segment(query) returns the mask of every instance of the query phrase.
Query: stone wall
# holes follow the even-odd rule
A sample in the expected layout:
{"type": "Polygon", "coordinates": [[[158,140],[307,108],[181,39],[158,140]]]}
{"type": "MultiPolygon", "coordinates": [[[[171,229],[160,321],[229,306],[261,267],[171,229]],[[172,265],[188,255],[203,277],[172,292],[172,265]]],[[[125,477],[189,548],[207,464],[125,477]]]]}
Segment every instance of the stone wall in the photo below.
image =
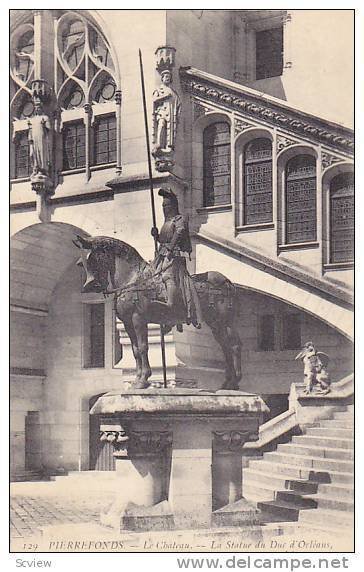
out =
{"type": "MultiPolygon", "coordinates": [[[[328,354],[330,358],[329,370],[333,381],[337,381],[353,371],[353,344],[328,325],[300,310],[273,298],[253,292],[245,291],[240,294],[240,309],[236,320],[242,344],[242,378],[240,385],[242,390],[266,395],[273,394],[288,394],[291,383],[303,380],[303,368],[302,363],[294,359],[300,349],[286,350],[280,349],[282,342],[282,315],[296,313],[300,315],[301,323],[301,343],[312,340],[318,349],[328,354]],[[259,317],[266,314],[274,315],[276,323],[275,336],[275,351],[259,351],[258,341],[259,317]]],[[[183,378],[190,379],[196,376],[204,379],[203,386],[217,388],[223,379],[223,356],[208,327],[204,325],[201,331],[186,326],[184,334],[175,333],[177,358],[189,366],[183,374],[183,378]],[[199,369],[206,368],[205,372],[199,369]],[[215,375],[211,374],[216,369],[215,375]]]]}

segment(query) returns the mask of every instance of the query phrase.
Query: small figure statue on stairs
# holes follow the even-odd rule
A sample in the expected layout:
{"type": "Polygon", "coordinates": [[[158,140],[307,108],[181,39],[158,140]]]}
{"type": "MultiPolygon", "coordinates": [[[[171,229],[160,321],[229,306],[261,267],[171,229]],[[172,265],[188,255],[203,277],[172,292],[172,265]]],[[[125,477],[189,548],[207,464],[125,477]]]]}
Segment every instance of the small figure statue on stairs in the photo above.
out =
{"type": "Polygon", "coordinates": [[[295,360],[302,359],[304,366],[305,393],[310,394],[325,395],[330,392],[330,385],[331,383],[327,367],[329,360],[328,355],[322,352],[317,352],[312,341],[310,341],[305,343],[300,353],[296,356],[295,360]]]}

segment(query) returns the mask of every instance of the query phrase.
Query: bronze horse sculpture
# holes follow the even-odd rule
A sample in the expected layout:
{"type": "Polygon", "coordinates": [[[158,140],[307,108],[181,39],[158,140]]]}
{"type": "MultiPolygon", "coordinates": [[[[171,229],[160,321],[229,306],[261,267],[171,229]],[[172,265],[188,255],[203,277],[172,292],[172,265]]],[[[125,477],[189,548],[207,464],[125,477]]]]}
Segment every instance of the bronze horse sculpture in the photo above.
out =
{"type": "MultiPolygon", "coordinates": [[[[86,278],[83,288],[83,292],[101,292],[105,294],[113,294],[115,298],[116,315],[123,323],[131,342],[136,364],[136,376],[133,388],[145,388],[149,386],[148,379],[152,374],[148,358],[148,323],[166,324],[164,316],[153,313],[152,308],[154,300],[164,300],[163,285],[153,274],[151,264],[146,262],[132,246],[118,239],[100,236],[89,238],[78,237],[73,242],[81,251],[81,257],[78,262],[84,267],[86,278]]],[[[234,324],[234,317],[237,312],[237,291],[231,281],[219,272],[210,271],[191,276],[198,295],[203,321],[209,326],[225,357],[225,381],[222,389],[239,389],[239,381],[241,377],[241,342],[234,324]]],[[[180,317],[168,326],[178,325],[180,317]]]]}

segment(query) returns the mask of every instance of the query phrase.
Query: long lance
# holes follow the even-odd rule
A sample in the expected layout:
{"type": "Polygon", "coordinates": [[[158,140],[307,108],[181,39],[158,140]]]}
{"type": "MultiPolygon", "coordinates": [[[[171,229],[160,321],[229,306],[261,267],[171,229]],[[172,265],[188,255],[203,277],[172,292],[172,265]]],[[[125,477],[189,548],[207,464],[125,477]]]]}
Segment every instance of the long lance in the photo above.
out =
{"type": "MultiPolygon", "coordinates": [[[[156,217],[154,196],[154,192],[152,170],[149,135],[148,120],[146,103],[145,88],[142,55],[140,48],[139,51],[140,73],[141,79],[142,95],[144,115],[145,131],[146,143],[148,162],[148,166],[150,189],[150,194],[153,228],[156,228],[156,217]]],[[[163,379],[164,388],[168,387],[167,386],[166,358],[165,351],[165,343],[163,325],[160,325],[161,353],[162,357],[163,379]]],[[[156,256],[158,252],[158,244],[157,237],[154,235],[154,251],[156,256]]]]}

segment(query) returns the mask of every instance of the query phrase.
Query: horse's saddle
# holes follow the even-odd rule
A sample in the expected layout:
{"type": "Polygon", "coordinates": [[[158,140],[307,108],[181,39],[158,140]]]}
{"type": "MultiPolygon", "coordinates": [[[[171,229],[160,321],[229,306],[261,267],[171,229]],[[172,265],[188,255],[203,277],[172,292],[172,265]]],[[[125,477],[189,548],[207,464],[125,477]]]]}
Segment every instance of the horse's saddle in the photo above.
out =
{"type": "Polygon", "coordinates": [[[141,294],[142,294],[152,301],[156,301],[167,302],[167,294],[165,286],[160,275],[154,275],[150,273],[138,279],[133,283],[118,292],[118,297],[125,300],[133,299],[134,302],[138,302],[141,294]]]}

